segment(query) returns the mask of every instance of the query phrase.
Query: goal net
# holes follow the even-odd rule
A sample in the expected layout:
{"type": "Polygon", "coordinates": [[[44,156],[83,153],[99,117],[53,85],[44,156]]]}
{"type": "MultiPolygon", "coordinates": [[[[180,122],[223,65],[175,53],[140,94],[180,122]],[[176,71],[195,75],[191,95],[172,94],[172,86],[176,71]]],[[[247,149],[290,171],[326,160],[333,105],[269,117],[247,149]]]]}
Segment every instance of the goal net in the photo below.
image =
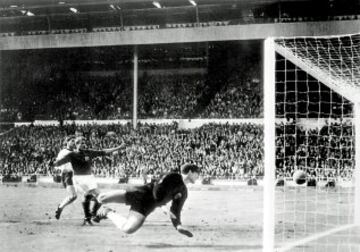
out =
{"type": "Polygon", "coordinates": [[[348,35],[344,36],[287,38],[265,41],[265,83],[274,87],[265,87],[265,166],[269,166],[265,172],[264,191],[265,212],[272,206],[274,212],[263,216],[274,220],[265,220],[264,235],[264,251],[272,251],[267,246],[271,246],[273,251],[360,251],[358,220],[358,187],[355,179],[358,175],[357,163],[356,132],[358,121],[358,103],[360,99],[360,35],[348,35]],[[266,189],[273,186],[272,190],[266,189]]]}

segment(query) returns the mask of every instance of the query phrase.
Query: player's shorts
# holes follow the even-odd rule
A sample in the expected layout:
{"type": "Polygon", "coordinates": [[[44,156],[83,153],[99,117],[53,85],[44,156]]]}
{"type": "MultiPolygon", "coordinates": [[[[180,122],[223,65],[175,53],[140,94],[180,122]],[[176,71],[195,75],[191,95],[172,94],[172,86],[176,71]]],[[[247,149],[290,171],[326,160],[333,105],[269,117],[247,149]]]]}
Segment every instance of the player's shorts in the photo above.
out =
{"type": "Polygon", "coordinates": [[[91,190],[95,189],[99,188],[98,187],[95,176],[93,175],[75,175],[74,178],[75,185],[77,186],[77,189],[79,189],[85,193],[86,193],[91,190]]]}
{"type": "Polygon", "coordinates": [[[152,193],[152,187],[149,185],[146,185],[142,186],[136,186],[130,187],[126,189],[125,199],[125,203],[130,206],[130,210],[136,211],[137,212],[145,216],[145,217],[149,215],[157,206],[157,205],[152,193]]]}
{"type": "Polygon", "coordinates": [[[63,186],[66,188],[68,186],[72,186],[74,185],[73,180],[73,171],[71,170],[64,170],[61,175],[62,179],[63,186]]]}

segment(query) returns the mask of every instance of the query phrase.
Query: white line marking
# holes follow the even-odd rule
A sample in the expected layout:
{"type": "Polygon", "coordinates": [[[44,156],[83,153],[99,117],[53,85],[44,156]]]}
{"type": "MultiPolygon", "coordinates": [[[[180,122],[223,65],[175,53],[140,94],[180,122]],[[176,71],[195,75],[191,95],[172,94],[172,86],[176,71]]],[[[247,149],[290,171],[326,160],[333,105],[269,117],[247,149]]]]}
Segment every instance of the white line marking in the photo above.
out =
{"type": "Polygon", "coordinates": [[[299,245],[305,244],[311,241],[316,240],[328,235],[342,231],[348,229],[358,226],[354,224],[350,224],[348,225],[347,225],[331,229],[327,231],[315,234],[310,236],[303,239],[298,240],[289,244],[288,244],[285,246],[276,250],[276,251],[281,252],[289,251],[291,249],[299,245]]]}

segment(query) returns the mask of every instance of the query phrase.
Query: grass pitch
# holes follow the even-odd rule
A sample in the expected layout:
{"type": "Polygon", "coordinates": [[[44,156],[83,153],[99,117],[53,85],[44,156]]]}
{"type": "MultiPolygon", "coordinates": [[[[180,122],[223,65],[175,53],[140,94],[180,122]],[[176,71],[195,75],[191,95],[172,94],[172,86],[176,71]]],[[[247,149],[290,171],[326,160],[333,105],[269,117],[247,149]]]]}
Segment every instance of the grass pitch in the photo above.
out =
{"type": "MultiPolygon", "coordinates": [[[[170,219],[159,208],[149,216],[141,229],[134,234],[130,235],[123,234],[108,220],[104,220],[99,224],[92,226],[82,226],[82,210],[80,197],[71,205],[64,209],[60,220],[55,220],[54,213],[57,206],[66,195],[66,190],[59,188],[49,188],[41,186],[9,185],[0,185],[0,251],[4,252],[25,251],[31,252],[40,251],[58,252],[63,251],[104,251],[108,252],[123,251],[175,251],[262,251],[262,190],[248,188],[222,191],[204,190],[190,190],[182,214],[182,222],[195,236],[191,238],[185,237],[177,232],[172,225],[170,219]]],[[[120,214],[127,215],[129,207],[125,205],[113,205],[120,214]]]]}

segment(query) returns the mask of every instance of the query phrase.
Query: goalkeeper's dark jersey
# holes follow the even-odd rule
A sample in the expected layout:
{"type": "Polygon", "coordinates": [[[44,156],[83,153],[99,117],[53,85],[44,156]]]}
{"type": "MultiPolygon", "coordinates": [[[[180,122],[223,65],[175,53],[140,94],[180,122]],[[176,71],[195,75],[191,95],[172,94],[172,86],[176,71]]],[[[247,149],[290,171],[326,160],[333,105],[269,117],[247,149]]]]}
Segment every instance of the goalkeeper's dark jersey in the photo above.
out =
{"type": "Polygon", "coordinates": [[[155,208],[166,204],[172,201],[170,210],[177,218],[171,218],[172,223],[175,227],[181,223],[181,211],[183,207],[184,203],[187,198],[188,192],[187,188],[183,180],[181,175],[177,173],[170,173],[163,176],[160,180],[153,182],[147,184],[142,186],[135,186],[127,188],[126,199],[126,204],[131,205],[131,210],[136,211],[146,216],[152,212],[155,208]]]}

